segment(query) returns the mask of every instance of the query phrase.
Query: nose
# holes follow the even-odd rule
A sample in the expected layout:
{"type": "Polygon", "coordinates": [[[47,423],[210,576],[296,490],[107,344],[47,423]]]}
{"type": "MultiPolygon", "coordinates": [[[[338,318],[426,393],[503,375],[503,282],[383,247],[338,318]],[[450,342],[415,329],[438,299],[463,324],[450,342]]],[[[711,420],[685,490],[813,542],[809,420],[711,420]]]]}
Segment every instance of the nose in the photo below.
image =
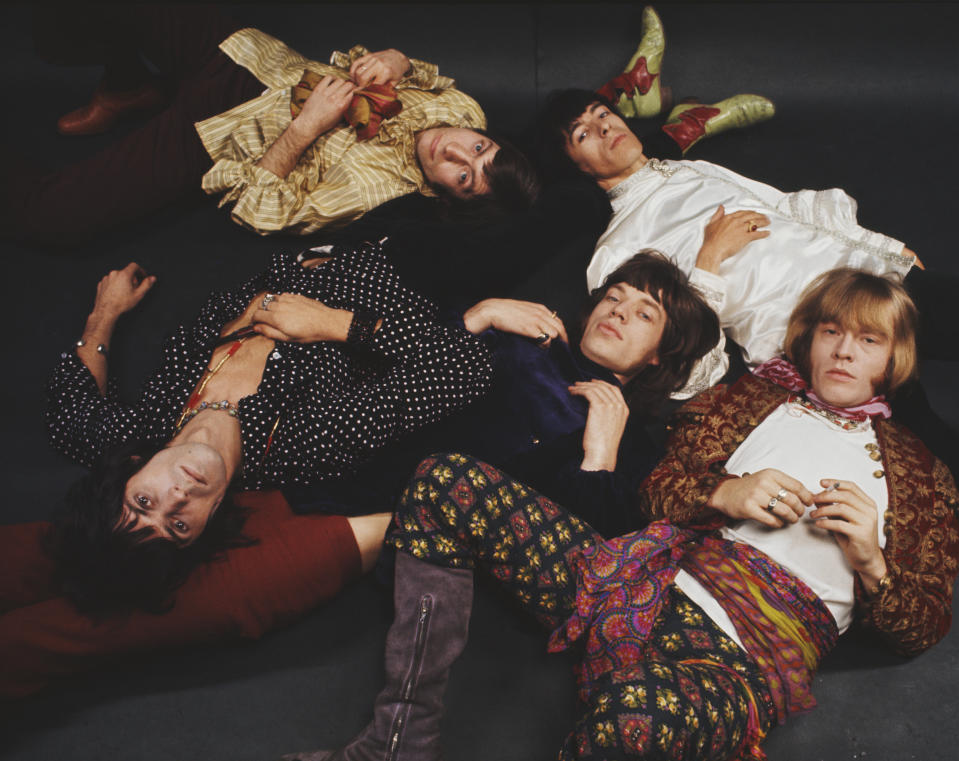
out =
{"type": "Polygon", "coordinates": [[[169,497],[172,504],[176,506],[183,504],[189,499],[189,488],[184,484],[175,480],[170,486],[169,497]]]}
{"type": "Polygon", "coordinates": [[[854,337],[848,332],[843,334],[839,341],[837,341],[833,354],[836,358],[845,359],[850,359],[852,356],[852,351],[854,343],[854,337]]]}
{"type": "Polygon", "coordinates": [[[445,156],[448,160],[460,162],[466,162],[469,157],[469,153],[467,149],[455,142],[451,142],[446,145],[444,152],[445,156]]]}
{"type": "Polygon", "coordinates": [[[627,319],[628,313],[622,302],[615,302],[610,309],[610,316],[614,317],[620,320],[621,323],[625,323],[627,319]]]}

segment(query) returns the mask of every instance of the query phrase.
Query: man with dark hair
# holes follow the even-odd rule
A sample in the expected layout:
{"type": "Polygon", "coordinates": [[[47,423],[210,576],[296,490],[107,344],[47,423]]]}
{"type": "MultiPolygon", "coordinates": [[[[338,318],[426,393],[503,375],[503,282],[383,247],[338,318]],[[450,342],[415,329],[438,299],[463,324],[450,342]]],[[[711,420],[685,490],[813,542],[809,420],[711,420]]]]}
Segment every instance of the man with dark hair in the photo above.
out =
{"type": "MultiPolygon", "coordinates": [[[[337,513],[348,507],[356,517],[293,515],[280,495],[244,493],[241,504],[260,501],[243,531],[257,546],[238,546],[235,516],[217,510],[198,540],[179,548],[174,541],[152,540],[153,554],[139,565],[148,570],[164,564],[173,571],[172,586],[181,583],[189,568],[230,542],[219,564],[202,563],[176,592],[176,605],[159,617],[133,610],[127,620],[114,620],[103,634],[56,596],[66,591],[86,609],[105,609],[87,594],[103,596],[109,587],[129,593],[133,574],[121,574],[111,557],[91,559],[88,545],[68,550],[68,569],[80,568],[95,585],[83,589],[79,573],[65,572],[72,582],[57,589],[51,582],[34,584],[0,620],[1,666],[0,695],[22,694],[39,689],[54,676],[89,669],[109,654],[145,652],[175,644],[219,639],[240,632],[253,637],[303,613],[334,594],[362,566],[368,568],[382,540],[383,516],[358,514],[377,511],[392,502],[415,463],[427,452],[443,446],[467,447],[583,513],[605,535],[611,536],[638,525],[638,485],[660,456],[644,425],[670,391],[683,383],[692,363],[716,343],[718,320],[676,267],[656,253],[642,253],[619,269],[589,301],[582,339],[571,346],[556,315],[543,305],[499,299],[482,301],[466,312],[463,327],[482,336],[494,353],[495,370],[492,396],[424,439],[406,440],[349,479],[335,479],[307,494],[301,508],[337,513]]],[[[164,519],[173,532],[193,530],[183,505],[169,513],[166,495],[130,489],[130,476],[152,452],[144,450],[139,461],[113,463],[108,480],[86,478],[83,489],[125,495],[124,506],[98,517],[76,514],[59,534],[88,535],[90,522],[103,522],[100,533],[113,531],[120,513],[142,534],[151,532],[156,520],[164,519]]],[[[263,390],[242,401],[244,424],[263,422],[264,446],[281,462],[304,462],[318,439],[294,420],[271,433],[274,415],[257,415],[263,390]]],[[[31,548],[42,528],[35,524],[0,532],[0,543],[20,577],[53,579],[48,561],[31,548]]],[[[743,214],[719,217],[710,225],[700,264],[710,268],[744,244],[743,214]]],[[[62,365],[69,366],[76,431],[91,431],[81,421],[81,407],[119,408],[100,396],[95,380],[76,357],[67,356],[62,365]]],[[[286,293],[255,313],[265,335],[291,324],[286,313],[299,300],[286,293]]],[[[171,396],[162,395],[171,425],[191,385],[187,383],[171,396]]],[[[162,582],[153,600],[143,599],[144,587],[139,586],[139,607],[163,608],[172,585],[162,582]]],[[[93,365],[106,362],[92,333],[82,350],[93,365]]],[[[454,362],[445,374],[458,377],[477,368],[454,362]]],[[[263,469],[260,454],[248,458],[246,477],[263,469]]],[[[130,415],[104,415],[130,434],[130,415]]],[[[237,421],[221,411],[199,411],[226,425],[237,421]]],[[[297,345],[286,343],[277,351],[292,360],[297,345]]],[[[347,427],[363,440],[362,418],[347,427]]],[[[176,473],[190,491],[201,489],[181,472],[176,473]]],[[[307,473],[291,467],[282,482],[307,473]]],[[[97,448],[92,440],[82,451],[87,457],[97,448]]],[[[456,343],[455,325],[444,340],[456,343]]],[[[152,416],[140,416],[147,429],[152,416]]],[[[284,489],[291,499],[303,495],[284,489]]]]}
{"type": "Polygon", "coordinates": [[[370,53],[360,46],[333,54],[330,65],[309,60],[271,36],[253,28],[240,29],[213,8],[112,6],[56,16],[42,31],[70,24],[70,31],[55,46],[61,56],[100,37],[103,55],[116,55],[116,36],[123,36],[125,55],[107,59],[107,74],[89,104],[60,119],[60,130],[68,135],[105,131],[126,113],[163,103],[156,84],[138,59],[141,52],[177,85],[172,102],[148,123],[93,158],[51,173],[22,172],[4,184],[8,213],[4,228],[17,238],[64,246],[196,193],[198,186],[232,204],[234,220],[262,234],[285,231],[302,234],[353,220],[383,202],[411,192],[447,195],[457,200],[492,199],[485,211],[524,210],[539,192],[535,173],[520,152],[481,132],[486,125],[482,109],[431,64],[410,59],[395,49],[370,53]],[[140,71],[139,86],[129,79],[140,71]]]}

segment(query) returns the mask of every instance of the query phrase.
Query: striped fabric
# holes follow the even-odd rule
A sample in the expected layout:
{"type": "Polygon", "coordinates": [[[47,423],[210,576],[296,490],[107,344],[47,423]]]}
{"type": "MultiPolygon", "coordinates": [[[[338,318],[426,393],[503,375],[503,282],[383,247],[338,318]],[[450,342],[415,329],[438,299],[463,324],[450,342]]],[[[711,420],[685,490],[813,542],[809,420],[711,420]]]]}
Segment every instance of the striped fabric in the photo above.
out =
{"type": "Polygon", "coordinates": [[[333,52],[330,65],[309,60],[259,29],[239,29],[219,46],[224,53],[259,79],[267,88],[263,95],[196,124],[197,131],[215,166],[203,177],[202,188],[209,194],[224,193],[220,205],[235,202],[232,212],[234,220],[262,234],[285,230],[305,235],[326,226],[344,224],[392,198],[416,191],[431,194],[414,155],[414,134],[435,125],[485,129],[485,117],[475,100],[455,89],[453,80],[439,75],[435,65],[411,59],[412,72],[396,85],[403,110],[382,124],[378,136],[358,143],[352,128],[340,125],[323,135],[307,150],[285,180],[255,164],[290,123],[291,88],[298,83],[305,69],[346,78],[351,62],[368,51],[360,45],[345,53],[333,52]]]}

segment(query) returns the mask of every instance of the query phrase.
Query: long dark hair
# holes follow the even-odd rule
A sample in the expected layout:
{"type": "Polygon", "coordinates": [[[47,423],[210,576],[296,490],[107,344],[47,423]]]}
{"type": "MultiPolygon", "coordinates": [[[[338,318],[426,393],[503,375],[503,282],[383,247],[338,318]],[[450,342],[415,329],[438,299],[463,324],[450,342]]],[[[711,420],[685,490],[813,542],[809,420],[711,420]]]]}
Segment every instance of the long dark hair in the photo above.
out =
{"type": "Polygon", "coordinates": [[[611,273],[600,287],[593,290],[584,306],[583,323],[613,284],[624,283],[653,296],[662,306],[666,314],[666,320],[657,353],[659,364],[646,366],[624,386],[624,397],[631,410],[643,416],[654,416],[664,412],[669,395],[685,385],[696,361],[706,355],[719,341],[719,318],[689,283],[686,274],[660,252],[648,249],[639,252],[611,273]]]}
{"type": "Polygon", "coordinates": [[[241,531],[248,511],[233,504],[229,491],[200,536],[190,545],[181,548],[168,539],[152,536],[149,528],[132,529],[129,525],[119,525],[126,482],[164,445],[150,442],[136,442],[123,445],[104,454],[93,469],[70,487],[64,505],[47,538],[47,546],[56,563],[56,578],[61,592],[82,613],[97,620],[138,609],[160,614],[174,605],[174,593],[196,567],[217,558],[228,548],[253,544],[241,531]]]}

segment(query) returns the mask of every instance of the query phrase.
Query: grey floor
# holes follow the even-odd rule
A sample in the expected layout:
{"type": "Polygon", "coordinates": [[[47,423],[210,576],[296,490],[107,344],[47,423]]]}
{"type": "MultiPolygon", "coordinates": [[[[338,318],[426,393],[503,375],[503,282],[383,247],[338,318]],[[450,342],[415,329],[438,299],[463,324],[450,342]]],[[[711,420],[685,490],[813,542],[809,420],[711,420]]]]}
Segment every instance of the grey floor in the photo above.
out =
{"type": "MultiPolygon", "coordinates": [[[[668,42],[664,77],[677,94],[716,99],[741,91],[758,91],[775,99],[779,113],[768,125],[709,141],[696,155],[787,190],[839,186],[859,201],[861,223],[906,241],[930,267],[959,274],[955,245],[959,99],[959,6],[930,3],[661,4],[668,42]]],[[[270,759],[291,750],[342,743],[364,724],[381,676],[381,644],[391,616],[388,595],[366,578],[295,626],[259,640],[162,653],[56,686],[41,695],[0,707],[0,758],[98,760],[270,759]]],[[[134,259],[160,277],[154,293],[125,326],[119,372],[131,388],[148,373],[163,335],[178,321],[189,318],[211,287],[232,283],[257,270],[271,251],[296,244],[288,240],[258,238],[233,225],[212,205],[171,209],[65,257],[3,244],[6,339],[2,393],[4,428],[0,474],[8,493],[0,523],[46,518],[77,470],[52,452],[42,430],[43,382],[56,356],[79,334],[99,276],[134,259]]],[[[638,40],[640,5],[236,5],[235,14],[317,57],[360,40],[372,49],[393,46],[438,63],[484,104],[494,125],[519,131],[547,91],[566,85],[594,86],[616,73],[638,40]]],[[[888,655],[857,634],[848,635],[815,680],[819,708],[772,733],[764,747],[777,761],[954,759],[959,735],[953,715],[959,702],[959,635],[953,633],[935,649],[909,663],[888,655]]],[[[450,760],[551,759],[574,715],[573,689],[566,658],[545,655],[542,635],[481,585],[466,653],[453,670],[444,735],[450,760]]],[[[95,68],[62,69],[38,62],[31,51],[27,6],[12,6],[0,36],[0,77],[8,104],[3,122],[7,148],[26,158],[55,164],[84,156],[107,143],[107,138],[68,140],[55,134],[57,115],[85,100],[97,81],[95,68]]],[[[522,284],[516,292],[568,301],[579,294],[583,261],[568,258],[542,270],[539,285],[522,284]]],[[[959,407],[952,392],[959,379],[954,367],[927,362],[922,371],[934,404],[954,426],[959,426],[959,407]]]]}

